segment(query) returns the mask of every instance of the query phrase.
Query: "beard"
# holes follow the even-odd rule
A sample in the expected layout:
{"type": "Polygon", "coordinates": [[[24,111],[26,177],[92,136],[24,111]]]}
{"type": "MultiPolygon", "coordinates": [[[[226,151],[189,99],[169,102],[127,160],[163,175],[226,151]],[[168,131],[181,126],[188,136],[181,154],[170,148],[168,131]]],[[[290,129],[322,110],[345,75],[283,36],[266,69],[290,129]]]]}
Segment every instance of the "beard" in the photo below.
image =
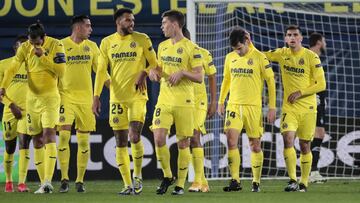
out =
{"type": "Polygon", "coordinates": [[[121,29],[125,36],[126,35],[133,33],[131,32],[133,31],[131,31],[127,28],[124,27],[122,28],[121,29]]]}
{"type": "Polygon", "coordinates": [[[320,47],[320,51],[322,55],[325,55],[326,54],[326,50],[323,46],[321,49],[320,47]]]}

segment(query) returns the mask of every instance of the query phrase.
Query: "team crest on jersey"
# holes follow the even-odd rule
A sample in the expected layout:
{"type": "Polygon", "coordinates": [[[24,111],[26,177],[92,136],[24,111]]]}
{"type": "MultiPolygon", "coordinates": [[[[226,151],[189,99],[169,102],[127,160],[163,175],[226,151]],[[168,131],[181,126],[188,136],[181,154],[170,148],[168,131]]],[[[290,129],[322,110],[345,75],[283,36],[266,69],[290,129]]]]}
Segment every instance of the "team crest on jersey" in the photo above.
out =
{"type": "Polygon", "coordinates": [[[229,120],[227,120],[225,124],[226,126],[230,126],[231,125],[231,121],[229,120]]]}
{"type": "Polygon", "coordinates": [[[131,42],[130,45],[131,48],[135,48],[136,46],[136,42],[131,42]]]}
{"type": "Polygon", "coordinates": [[[247,63],[249,66],[253,65],[253,59],[250,58],[247,63]]]}
{"type": "Polygon", "coordinates": [[[83,52],[89,52],[90,50],[91,49],[87,46],[84,46],[83,50],[85,51],[83,52]]]}
{"type": "Polygon", "coordinates": [[[60,122],[65,122],[65,117],[64,116],[60,116],[59,121],[60,122]]]}
{"type": "Polygon", "coordinates": [[[154,123],[154,124],[158,126],[159,124],[160,126],[160,119],[159,118],[155,120],[154,123]]]}
{"type": "Polygon", "coordinates": [[[300,64],[298,65],[304,65],[304,63],[305,63],[303,58],[301,58],[298,63],[300,64]]]}
{"type": "Polygon", "coordinates": [[[288,128],[288,124],[287,123],[283,123],[282,125],[282,129],[287,129],[288,128]]]}
{"type": "Polygon", "coordinates": [[[114,119],[113,117],[113,123],[117,124],[118,122],[119,124],[119,118],[115,117],[114,119]]]}
{"type": "Polygon", "coordinates": [[[177,51],[178,54],[182,54],[183,53],[183,49],[182,48],[178,48],[177,51]]]}

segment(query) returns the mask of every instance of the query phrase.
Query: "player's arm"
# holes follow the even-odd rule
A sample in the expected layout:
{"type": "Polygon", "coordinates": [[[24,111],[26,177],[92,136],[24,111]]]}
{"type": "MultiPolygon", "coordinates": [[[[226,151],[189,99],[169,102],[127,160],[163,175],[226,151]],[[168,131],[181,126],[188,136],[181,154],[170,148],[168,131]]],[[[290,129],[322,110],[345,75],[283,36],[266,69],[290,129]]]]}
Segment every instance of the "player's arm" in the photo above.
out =
{"type": "Polygon", "coordinates": [[[313,83],[308,87],[304,89],[299,90],[290,94],[288,98],[288,102],[293,103],[299,98],[303,96],[311,95],[325,90],[326,88],[326,82],[323,68],[321,64],[321,62],[318,56],[314,56],[314,58],[310,60],[310,63],[311,75],[313,83]]]}
{"type": "MultiPolygon", "coordinates": [[[[97,72],[99,65],[99,59],[101,54],[99,49],[95,43],[94,48],[94,52],[92,64],[92,69],[95,74],[97,74],[97,72]]],[[[104,84],[107,88],[110,88],[110,76],[108,72],[106,70],[106,78],[104,84]]]]}
{"type": "Polygon", "coordinates": [[[270,61],[275,62],[279,62],[280,59],[282,54],[283,50],[282,48],[276,48],[278,49],[271,50],[264,52],[263,52],[270,61]]]}
{"type": "Polygon", "coordinates": [[[161,49],[162,44],[161,43],[158,47],[158,51],[157,53],[159,61],[158,59],[156,67],[150,68],[149,69],[148,75],[150,80],[153,81],[159,82],[161,78],[162,70],[162,63],[160,59],[161,53],[162,47],[161,49]]]}
{"type": "Polygon", "coordinates": [[[225,110],[225,105],[224,105],[226,97],[227,97],[228,93],[229,93],[231,80],[229,63],[228,56],[226,56],[224,67],[223,80],[222,82],[220,94],[218,104],[218,114],[222,117],[224,116],[225,110]]]}
{"type": "Polygon", "coordinates": [[[209,76],[208,77],[209,86],[210,94],[210,104],[208,107],[207,117],[209,118],[213,117],[216,112],[216,90],[217,92],[216,85],[216,67],[214,66],[213,59],[210,53],[207,53],[207,54],[206,58],[204,55],[204,59],[206,64],[204,65],[205,75],[209,76]]]}
{"type": "Polygon", "coordinates": [[[266,59],[268,58],[263,58],[262,61],[262,74],[266,82],[268,89],[268,96],[269,94],[268,101],[268,108],[269,108],[267,116],[267,120],[269,123],[273,123],[275,121],[276,117],[276,89],[275,82],[274,73],[268,60],[266,59]]]}
{"type": "Polygon", "coordinates": [[[93,113],[97,116],[99,116],[101,111],[101,105],[99,97],[100,97],[104,84],[107,78],[107,68],[109,63],[107,55],[108,46],[106,41],[102,40],[100,47],[100,55],[98,59],[98,65],[95,80],[94,94],[93,107],[92,105],[93,113]]]}
{"type": "Polygon", "coordinates": [[[60,78],[64,75],[66,66],[66,60],[64,47],[62,43],[59,40],[52,50],[53,54],[49,54],[47,55],[43,52],[42,48],[34,48],[35,55],[39,57],[41,63],[46,67],[52,72],[54,73],[60,78]]]}

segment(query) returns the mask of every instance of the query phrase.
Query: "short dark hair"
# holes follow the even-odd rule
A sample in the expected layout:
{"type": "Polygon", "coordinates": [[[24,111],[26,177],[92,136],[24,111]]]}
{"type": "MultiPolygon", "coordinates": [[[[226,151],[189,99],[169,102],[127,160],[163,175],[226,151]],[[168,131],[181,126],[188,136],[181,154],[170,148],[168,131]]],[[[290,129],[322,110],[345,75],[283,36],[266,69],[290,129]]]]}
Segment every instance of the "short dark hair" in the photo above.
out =
{"type": "Polygon", "coordinates": [[[230,43],[232,47],[238,46],[236,45],[239,43],[244,44],[247,38],[247,32],[243,29],[239,27],[235,27],[237,28],[234,28],[232,32],[230,34],[230,43]]]}
{"type": "Polygon", "coordinates": [[[169,11],[165,11],[162,15],[162,18],[167,17],[168,17],[170,21],[174,22],[175,20],[178,23],[180,28],[183,28],[185,24],[185,17],[183,13],[179,11],[175,10],[167,10],[169,11]]]}
{"type": "Polygon", "coordinates": [[[121,8],[117,10],[116,11],[113,16],[114,21],[115,21],[125,13],[133,14],[132,10],[128,8],[121,8]]]}
{"type": "Polygon", "coordinates": [[[28,39],[29,38],[25,35],[18,35],[15,40],[14,43],[18,42],[22,43],[27,41],[28,39]]]}
{"type": "Polygon", "coordinates": [[[290,25],[286,28],[285,33],[285,35],[287,31],[290,30],[299,30],[299,32],[302,36],[302,31],[298,25],[290,25]]]}
{"type": "Polygon", "coordinates": [[[85,15],[78,15],[74,16],[71,20],[71,26],[72,28],[74,24],[78,23],[82,23],[85,21],[83,20],[90,19],[89,16],[85,15]]]}
{"type": "Polygon", "coordinates": [[[45,34],[45,30],[43,24],[38,20],[36,23],[32,24],[28,27],[28,33],[27,31],[28,36],[32,39],[35,39],[39,37],[42,38],[44,38],[46,33],[45,34]]]}
{"type": "Polygon", "coordinates": [[[182,32],[184,36],[185,37],[190,40],[191,40],[191,35],[189,30],[184,26],[182,29],[182,32]]]}
{"type": "Polygon", "coordinates": [[[322,34],[315,32],[314,32],[310,34],[309,39],[309,46],[311,47],[315,46],[317,42],[322,40],[323,36],[322,34]]]}

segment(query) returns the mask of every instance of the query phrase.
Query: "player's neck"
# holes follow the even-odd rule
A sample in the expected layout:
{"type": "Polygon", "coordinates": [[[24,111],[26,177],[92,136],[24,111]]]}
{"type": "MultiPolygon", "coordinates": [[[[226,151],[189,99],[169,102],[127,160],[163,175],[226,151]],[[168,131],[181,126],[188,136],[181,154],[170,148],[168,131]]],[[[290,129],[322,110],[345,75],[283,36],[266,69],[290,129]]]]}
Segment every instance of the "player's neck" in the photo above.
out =
{"type": "Polygon", "coordinates": [[[301,44],[300,46],[294,47],[290,47],[291,51],[296,53],[300,51],[302,48],[301,44]]]}
{"type": "Polygon", "coordinates": [[[321,55],[321,50],[318,48],[314,46],[315,47],[310,47],[310,50],[314,52],[319,56],[321,55]]]}
{"type": "Polygon", "coordinates": [[[79,44],[84,41],[84,40],[79,37],[74,33],[72,33],[70,37],[72,41],[76,43],[77,44],[79,44]]]}
{"type": "Polygon", "coordinates": [[[178,33],[173,33],[175,34],[171,37],[170,37],[173,44],[175,44],[184,38],[184,35],[180,32],[176,32],[178,33]]]}

